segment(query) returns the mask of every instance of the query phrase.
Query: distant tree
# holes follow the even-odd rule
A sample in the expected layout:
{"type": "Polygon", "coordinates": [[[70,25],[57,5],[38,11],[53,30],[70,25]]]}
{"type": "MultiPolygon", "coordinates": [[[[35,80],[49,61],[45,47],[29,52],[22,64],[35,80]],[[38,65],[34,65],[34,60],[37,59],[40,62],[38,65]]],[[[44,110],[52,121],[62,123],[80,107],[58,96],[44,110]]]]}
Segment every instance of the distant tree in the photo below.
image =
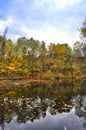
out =
{"type": "Polygon", "coordinates": [[[82,27],[80,29],[81,38],[83,45],[81,51],[82,49],[83,55],[84,56],[86,56],[86,17],[82,24],[82,27]]]}
{"type": "Polygon", "coordinates": [[[47,50],[46,46],[44,41],[42,41],[39,47],[39,59],[40,57],[42,71],[45,71],[46,67],[46,62],[47,50]]]}
{"type": "Polygon", "coordinates": [[[81,37],[84,43],[86,44],[86,17],[85,20],[84,19],[81,29],[80,27],[80,31],[81,37]]]}
{"type": "Polygon", "coordinates": [[[27,48],[26,47],[27,39],[24,37],[20,37],[22,38],[18,38],[15,48],[15,54],[18,56],[25,56],[26,54],[27,48]]]}
{"type": "Polygon", "coordinates": [[[51,57],[57,58],[58,56],[58,58],[62,55],[67,55],[71,54],[71,48],[67,45],[69,44],[64,43],[66,44],[62,44],[58,43],[56,44],[50,44],[49,47],[49,52],[51,57]]]}
{"type": "Polygon", "coordinates": [[[6,28],[3,35],[1,36],[0,37],[0,62],[5,54],[5,50],[6,42],[6,35],[8,28],[6,28]]]}
{"type": "Polygon", "coordinates": [[[47,49],[44,41],[42,41],[39,48],[39,55],[43,57],[46,57],[47,53],[47,49]]]}
{"type": "Polygon", "coordinates": [[[77,41],[74,43],[73,50],[73,52],[76,57],[80,57],[84,55],[83,54],[81,47],[82,49],[83,44],[81,42],[77,41]]]}
{"type": "Polygon", "coordinates": [[[15,46],[12,41],[13,40],[9,39],[6,41],[5,50],[5,57],[9,57],[12,58],[15,54],[14,55],[15,46]]]}
{"type": "Polygon", "coordinates": [[[26,43],[27,49],[28,54],[34,58],[35,57],[37,57],[39,49],[39,41],[32,38],[31,38],[27,40],[27,45],[26,43]]]}

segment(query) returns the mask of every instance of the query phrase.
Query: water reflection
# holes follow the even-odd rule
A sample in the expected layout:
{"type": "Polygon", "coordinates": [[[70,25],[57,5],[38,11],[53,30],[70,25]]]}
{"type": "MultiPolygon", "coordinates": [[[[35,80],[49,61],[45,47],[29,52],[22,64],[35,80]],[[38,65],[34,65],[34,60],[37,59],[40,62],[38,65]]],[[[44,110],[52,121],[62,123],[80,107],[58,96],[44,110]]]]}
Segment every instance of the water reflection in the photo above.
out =
{"type": "Polygon", "coordinates": [[[41,98],[37,97],[36,99],[34,98],[26,98],[22,97],[22,98],[15,99],[11,98],[4,98],[4,101],[3,99],[1,100],[0,111],[1,115],[0,122],[2,125],[3,121],[6,121],[8,123],[11,121],[14,115],[17,115],[17,121],[18,123],[27,122],[25,121],[29,120],[33,122],[36,119],[40,119],[42,117],[43,119],[46,115],[47,108],[49,110],[50,114],[54,115],[55,114],[59,112],[60,113],[65,112],[69,112],[72,107],[70,104],[67,104],[63,101],[58,101],[58,99],[56,98],[52,100],[48,99],[42,100],[41,98]]]}
{"type": "Polygon", "coordinates": [[[2,130],[4,130],[4,119],[5,121],[4,116],[4,99],[1,99],[0,102],[0,123],[2,127],[2,130]]]}
{"type": "MultiPolygon", "coordinates": [[[[4,130],[4,125],[5,127],[7,123],[8,124],[10,125],[11,122],[14,121],[14,117],[16,117],[17,125],[19,124],[26,123],[29,121],[33,123],[33,125],[36,120],[47,119],[47,111],[51,116],[55,116],[56,120],[58,115],[68,114],[69,115],[68,119],[69,118],[71,117],[70,112],[75,108],[74,112],[75,112],[73,119],[77,118],[75,116],[76,114],[79,118],[78,121],[81,117],[83,120],[83,128],[86,128],[86,96],[84,95],[83,94],[83,90],[81,94],[81,88],[79,85],[78,87],[76,86],[74,87],[70,85],[71,86],[61,86],[61,83],[60,85],[56,82],[51,85],[52,86],[45,84],[36,84],[32,83],[30,86],[17,89],[16,88],[13,90],[7,90],[5,94],[5,91],[3,97],[1,94],[0,103],[0,123],[2,130],[4,130]],[[78,97],[77,95],[78,93],[78,97]]],[[[73,127],[71,125],[71,123],[69,127],[73,127]]],[[[81,87],[84,88],[85,86],[81,87]]],[[[79,128],[76,129],[79,130],[79,128]]],[[[85,95],[85,90],[84,93],[85,95]]],[[[63,128],[64,130],[64,125],[63,128]]],[[[72,128],[70,129],[72,130],[72,128]]],[[[80,130],[82,130],[81,128],[80,130]]],[[[64,119],[65,121],[65,118],[64,119]]]]}
{"type": "Polygon", "coordinates": [[[84,120],[83,127],[84,128],[86,128],[86,96],[84,95],[82,96],[78,95],[75,99],[74,97],[75,101],[74,99],[75,105],[75,114],[77,115],[84,120]]]}

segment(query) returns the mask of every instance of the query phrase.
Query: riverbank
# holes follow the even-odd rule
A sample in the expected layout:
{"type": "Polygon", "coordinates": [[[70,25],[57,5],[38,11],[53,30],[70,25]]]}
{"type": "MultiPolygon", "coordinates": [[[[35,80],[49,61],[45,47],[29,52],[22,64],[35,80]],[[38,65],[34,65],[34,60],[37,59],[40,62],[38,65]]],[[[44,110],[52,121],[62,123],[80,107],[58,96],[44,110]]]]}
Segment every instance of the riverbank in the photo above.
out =
{"type": "Polygon", "coordinates": [[[50,84],[50,85],[54,82],[59,82],[57,83],[61,85],[62,84],[64,86],[66,84],[70,85],[74,82],[81,82],[82,78],[83,79],[81,75],[78,75],[73,73],[73,77],[71,74],[70,76],[70,73],[65,74],[61,73],[53,73],[50,71],[46,71],[44,72],[38,73],[38,72],[31,75],[26,75],[26,74],[24,75],[20,74],[22,75],[18,74],[20,75],[13,73],[15,74],[10,74],[9,76],[7,75],[0,75],[0,88],[5,88],[3,89],[8,88],[6,89],[11,88],[11,89],[14,88],[18,88],[23,87],[30,86],[31,83],[36,84],[41,84],[39,83],[44,84],[50,84]]]}

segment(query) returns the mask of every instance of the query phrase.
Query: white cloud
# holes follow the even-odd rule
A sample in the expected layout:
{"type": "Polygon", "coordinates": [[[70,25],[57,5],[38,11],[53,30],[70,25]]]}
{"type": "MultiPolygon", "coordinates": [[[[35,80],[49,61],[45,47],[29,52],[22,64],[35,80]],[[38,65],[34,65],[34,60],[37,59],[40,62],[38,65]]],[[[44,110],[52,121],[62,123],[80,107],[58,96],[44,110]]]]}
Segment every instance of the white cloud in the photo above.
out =
{"type": "MultiPolygon", "coordinates": [[[[32,6],[31,7],[29,3],[28,0],[15,0],[16,6],[16,8],[14,5],[13,12],[12,10],[9,17],[8,15],[8,18],[4,20],[0,20],[0,32],[3,32],[6,26],[7,27],[8,25],[8,34],[7,32],[8,37],[15,41],[18,37],[25,36],[29,38],[32,37],[40,41],[44,40],[47,44],[52,43],[67,43],[72,47],[74,42],[76,42],[79,38],[79,33],[77,32],[71,33],[75,35],[70,35],[72,26],[76,24],[77,26],[77,20],[75,20],[75,23],[73,23],[74,17],[69,15],[66,11],[66,14],[65,11],[60,11],[59,13],[59,10],[66,9],[66,8],[82,1],[83,0],[33,0],[36,1],[31,3],[32,6]],[[64,16],[67,15],[67,17],[64,17],[64,22],[62,17],[64,16]],[[27,8],[30,6],[31,8],[32,9],[27,8]],[[62,18],[62,22],[61,24],[61,20],[62,18]],[[35,9],[32,8],[35,7],[35,9]],[[30,29],[28,27],[29,25],[30,29]],[[19,2],[18,4],[16,3],[19,2]]],[[[69,8],[70,10],[72,9],[70,8],[69,8]]],[[[74,8],[75,10],[75,5],[74,8]]],[[[77,18],[78,20],[78,15],[77,18]]],[[[73,28],[75,29],[74,26],[73,28]]],[[[77,31],[77,28],[76,29],[77,31]]]]}
{"type": "Polygon", "coordinates": [[[53,0],[57,6],[57,7],[61,8],[65,8],[65,7],[73,5],[82,1],[83,0],[53,0]]]}
{"type": "Polygon", "coordinates": [[[0,28],[1,32],[7,27],[11,26],[14,22],[13,18],[11,17],[9,17],[5,20],[0,20],[0,28]]]}
{"type": "Polygon", "coordinates": [[[39,7],[40,6],[44,6],[46,4],[51,5],[52,2],[52,6],[54,4],[55,5],[53,9],[57,8],[56,7],[60,9],[64,9],[66,7],[73,5],[82,1],[83,0],[51,0],[53,1],[47,0],[41,0],[43,1],[39,0],[35,0],[35,5],[39,7]]]}
{"type": "Polygon", "coordinates": [[[45,44],[46,42],[48,46],[49,43],[67,43],[72,47],[73,47],[73,43],[75,43],[79,38],[78,37],[78,33],[76,33],[74,37],[68,36],[70,35],[66,32],[58,31],[57,30],[52,28],[53,29],[44,30],[40,30],[28,29],[25,27],[21,27],[21,29],[20,27],[21,31],[23,31],[25,35],[26,36],[30,38],[31,37],[32,37],[40,41],[44,40],[45,42],[45,44]]]}
{"type": "Polygon", "coordinates": [[[17,40],[17,39],[21,37],[21,35],[13,34],[9,33],[7,36],[7,40],[8,39],[10,38],[15,44],[17,40]]]}
{"type": "Polygon", "coordinates": [[[39,7],[44,5],[44,4],[49,2],[49,0],[35,0],[35,5],[39,7]]]}

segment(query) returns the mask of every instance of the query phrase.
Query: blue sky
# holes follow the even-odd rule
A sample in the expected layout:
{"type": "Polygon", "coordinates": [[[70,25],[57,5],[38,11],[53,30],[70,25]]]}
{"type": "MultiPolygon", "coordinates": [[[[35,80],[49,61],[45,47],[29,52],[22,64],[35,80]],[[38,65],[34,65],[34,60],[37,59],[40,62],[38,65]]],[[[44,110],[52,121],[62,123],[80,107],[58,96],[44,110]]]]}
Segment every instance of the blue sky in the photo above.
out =
{"type": "Polygon", "coordinates": [[[0,0],[0,32],[4,32],[3,31],[8,25],[8,30],[7,37],[13,39],[11,40],[16,41],[18,37],[20,37],[24,36],[28,38],[34,37],[33,38],[40,41],[44,40],[47,45],[50,43],[67,43],[72,47],[73,47],[73,43],[75,43],[78,39],[79,41],[80,33],[78,30],[82,25],[82,23],[84,20],[86,16],[86,0],[0,0]]]}

